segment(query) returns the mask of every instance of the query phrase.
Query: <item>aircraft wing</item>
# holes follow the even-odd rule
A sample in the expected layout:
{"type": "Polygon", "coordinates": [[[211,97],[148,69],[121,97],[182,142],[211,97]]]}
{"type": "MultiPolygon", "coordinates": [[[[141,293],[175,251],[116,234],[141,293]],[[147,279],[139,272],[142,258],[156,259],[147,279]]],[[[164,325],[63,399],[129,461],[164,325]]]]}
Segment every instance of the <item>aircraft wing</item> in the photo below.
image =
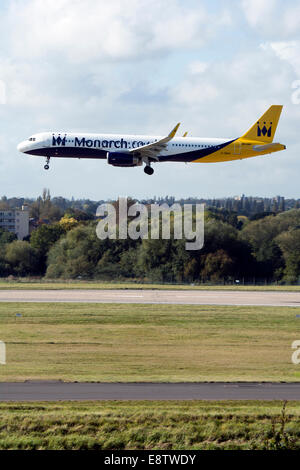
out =
{"type": "Polygon", "coordinates": [[[167,148],[167,144],[174,138],[180,125],[180,123],[178,123],[168,136],[163,138],[160,140],[156,142],[130,150],[130,153],[132,153],[144,159],[154,160],[158,161],[158,156],[161,152],[167,148]]]}

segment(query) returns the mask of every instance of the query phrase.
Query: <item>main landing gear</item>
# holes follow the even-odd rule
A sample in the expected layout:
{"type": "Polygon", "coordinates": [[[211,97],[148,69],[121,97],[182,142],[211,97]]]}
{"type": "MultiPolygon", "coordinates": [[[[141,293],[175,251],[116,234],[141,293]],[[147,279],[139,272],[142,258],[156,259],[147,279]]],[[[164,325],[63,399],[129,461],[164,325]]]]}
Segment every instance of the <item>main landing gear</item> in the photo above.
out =
{"type": "Polygon", "coordinates": [[[45,170],[49,170],[50,166],[49,167],[50,157],[47,157],[46,160],[46,165],[44,167],[45,170]]]}
{"type": "Polygon", "coordinates": [[[154,171],[153,167],[152,169],[151,166],[147,165],[146,167],[145,165],[144,172],[148,175],[153,175],[154,171]]]}

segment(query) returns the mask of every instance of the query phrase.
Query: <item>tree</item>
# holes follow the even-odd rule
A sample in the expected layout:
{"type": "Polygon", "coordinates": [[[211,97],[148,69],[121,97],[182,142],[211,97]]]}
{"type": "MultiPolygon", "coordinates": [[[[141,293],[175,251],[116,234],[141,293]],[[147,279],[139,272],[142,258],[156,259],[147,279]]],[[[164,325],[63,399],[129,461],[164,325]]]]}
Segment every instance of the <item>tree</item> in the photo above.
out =
{"type": "Polygon", "coordinates": [[[203,249],[198,254],[192,255],[198,257],[199,271],[199,280],[206,280],[207,276],[222,279],[225,277],[250,278],[253,274],[255,267],[255,261],[251,253],[251,248],[248,242],[240,238],[240,232],[227,223],[215,220],[209,220],[205,226],[205,243],[203,249]],[[222,257],[225,264],[225,256],[227,260],[226,271],[222,264],[221,259],[222,257]],[[212,266],[214,266],[215,272],[212,271],[212,266]],[[205,260],[209,256],[208,261],[205,260]],[[215,262],[212,261],[215,257],[215,262]],[[217,263],[217,257],[219,260],[217,263]]]}
{"type": "Polygon", "coordinates": [[[133,266],[137,259],[137,252],[136,247],[141,243],[129,239],[123,240],[101,240],[97,238],[94,222],[87,225],[80,225],[67,232],[66,236],[62,238],[52,246],[49,252],[47,264],[48,265],[46,275],[49,278],[55,278],[59,277],[67,279],[84,278],[90,278],[113,279],[125,277],[133,277],[137,271],[133,270],[133,266]]]}
{"type": "Polygon", "coordinates": [[[283,244],[278,242],[282,239],[277,237],[281,234],[299,226],[300,226],[300,210],[290,210],[290,211],[270,216],[254,221],[252,221],[243,228],[241,234],[241,238],[246,241],[251,245],[253,254],[258,263],[257,266],[257,277],[280,280],[285,267],[287,257],[283,255],[282,248],[283,244]]]}
{"type": "Polygon", "coordinates": [[[58,224],[49,225],[43,224],[31,234],[30,241],[31,246],[36,250],[37,254],[39,269],[39,274],[45,274],[46,268],[46,262],[48,253],[50,249],[65,233],[65,232],[62,226],[58,224]]]}
{"type": "Polygon", "coordinates": [[[174,268],[173,261],[174,259],[175,245],[173,240],[158,240],[144,239],[138,252],[137,265],[136,270],[144,277],[156,281],[172,282],[174,279],[174,268]]]}
{"type": "Polygon", "coordinates": [[[89,208],[85,203],[84,208],[86,208],[87,212],[82,211],[82,210],[70,208],[65,212],[64,218],[72,218],[76,220],[77,221],[82,221],[95,220],[95,218],[96,210],[94,214],[90,214],[92,213],[88,212],[89,208]]]}
{"type": "Polygon", "coordinates": [[[10,243],[16,240],[17,240],[17,238],[16,234],[13,233],[0,228],[0,245],[6,245],[4,244],[10,243]]]}
{"type": "Polygon", "coordinates": [[[6,244],[5,256],[5,260],[8,264],[10,268],[12,273],[18,276],[25,277],[25,276],[34,275],[38,273],[38,258],[36,250],[27,242],[23,241],[15,241],[7,245],[6,244]]]}
{"type": "Polygon", "coordinates": [[[275,240],[278,244],[282,251],[285,260],[284,279],[287,283],[295,283],[300,281],[300,229],[294,229],[281,233],[275,240]]]}
{"type": "Polygon", "coordinates": [[[51,221],[49,222],[54,222],[58,221],[61,217],[62,213],[61,209],[53,204],[52,204],[51,200],[50,191],[46,189],[44,189],[42,194],[35,202],[31,204],[30,209],[30,213],[33,218],[40,220],[45,219],[51,221]]]}
{"type": "Polygon", "coordinates": [[[94,224],[87,226],[79,226],[67,232],[66,236],[62,238],[52,246],[48,255],[46,276],[49,278],[57,278],[74,279],[78,277],[93,278],[95,274],[95,269],[99,260],[104,252],[105,241],[102,241],[97,238],[94,224]]]}
{"type": "Polygon", "coordinates": [[[215,282],[219,281],[223,279],[226,280],[234,274],[234,270],[233,269],[234,265],[234,261],[230,257],[224,250],[220,249],[214,253],[209,253],[205,258],[204,266],[201,273],[202,277],[206,280],[210,280],[215,282]]]}
{"type": "Polygon", "coordinates": [[[59,222],[59,224],[61,227],[65,232],[70,230],[74,228],[78,225],[78,221],[72,217],[66,216],[64,216],[59,222]]]}
{"type": "Polygon", "coordinates": [[[6,261],[5,257],[6,251],[6,247],[11,243],[16,240],[17,240],[17,236],[14,233],[6,231],[7,230],[0,229],[0,277],[3,277],[8,275],[11,274],[10,269],[6,261]]]}
{"type": "Polygon", "coordinates": [[[61,225],[57,224],[49,225],[44,224],[34,231],[31,235],[30,241],[32,246],[43,255],[47,254],[52,245],[57,241],[58,241],[61,236],[65,234],[65,232],[61,225]]]}

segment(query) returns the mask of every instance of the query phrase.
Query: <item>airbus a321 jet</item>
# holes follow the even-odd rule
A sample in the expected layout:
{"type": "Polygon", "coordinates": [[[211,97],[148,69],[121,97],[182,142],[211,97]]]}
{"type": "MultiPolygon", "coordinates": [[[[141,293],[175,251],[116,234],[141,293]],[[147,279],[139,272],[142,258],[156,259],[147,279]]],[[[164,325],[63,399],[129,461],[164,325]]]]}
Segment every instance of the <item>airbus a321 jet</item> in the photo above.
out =
{"type": "Polygon", "coordinates": [[[175,137],[180,124],[178,124],[167,137],[155,136],[135,135],[95,134],[55,133],[49,132],[36,134],[18,145],[18,150],[28,155],[42,156],[46,158],[45,170],[49,170],[49,163],[51,158],[76,158],[83,159],[90,158],[106,160],[108,164],[117,167],[132,167],[145,165],[144,172],[149,175],[153,175],[154,171],[151,165],[155,163],[166,162],[185,162],[202,163],[223,162],[248,158],[268,154],[286,149],[285,145],[278,143],[273,143],[275,133],[283,106],[274,105],[241,137],[233,139],[209,138],[189,138],[186,132],[183,137],[175,137]]]}

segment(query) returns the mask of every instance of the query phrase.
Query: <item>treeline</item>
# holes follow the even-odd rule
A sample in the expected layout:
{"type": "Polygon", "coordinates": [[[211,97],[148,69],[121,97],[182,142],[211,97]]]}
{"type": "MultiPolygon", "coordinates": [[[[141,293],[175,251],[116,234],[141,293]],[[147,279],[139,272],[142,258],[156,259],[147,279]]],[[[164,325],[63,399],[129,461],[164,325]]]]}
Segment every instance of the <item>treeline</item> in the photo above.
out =
{"type": "MultiPolygon", "coordinates": [[[[281,196],[270,198],[255,197],[243,195],[238,197],[217,198],[213,199],[189,197],[182,199],[177,199],[172,196],[159,197],[155,196],[149,199],[135,200],[144,204],[167,204],[171,206],[173,203],[186,204],[205,204],[207,209],[215,209],[232,213],[236,213],[236,215],[244,215],[252,219],[263,216],[300,208],[300,199],[286,199],[281,196]]],[[[17,208],[25,204],[29,206],[30,212],[30,216],[35,219],[40,219],[52,222],[57,221],[67,212],[71,212],[83,215],[94,219],[98,205],[111,201],[94,201],[87,199],[68,199],[61,197],[55,197],[51,198],[49,190],[45,189],[42,195],[35,200],[28,198],[8,198],[4,195],[0,201],[0,210],[8,210],[17,208]]]]}
{"type": "Polygon", "coordinates": [[[11,234],[1,231],[0,236],[0,277],[15,276],[25,277],[32,276],[44,276],[50,279],[86,279],[119,280],[131,279],[156,282],[200,283],[202,282],[225,283],[238,281],[247,283],[260,282],[275,282],[291,284],[300,282],[300,209],[295,209],[275,215],[264,216],[257,220],[250,220],[243,216],[239,217],[234,213],[215,209],[206,211],[205,220],[205,247],[199,251],[185,251],[185,240],[98,240],[96,233],[96,221],[83,216],[76,219],[73,212],[66,212],[59,221],[49,224],[43,224],[33,231],[29,239],[25,241],[19,241],[11,234]]]}

